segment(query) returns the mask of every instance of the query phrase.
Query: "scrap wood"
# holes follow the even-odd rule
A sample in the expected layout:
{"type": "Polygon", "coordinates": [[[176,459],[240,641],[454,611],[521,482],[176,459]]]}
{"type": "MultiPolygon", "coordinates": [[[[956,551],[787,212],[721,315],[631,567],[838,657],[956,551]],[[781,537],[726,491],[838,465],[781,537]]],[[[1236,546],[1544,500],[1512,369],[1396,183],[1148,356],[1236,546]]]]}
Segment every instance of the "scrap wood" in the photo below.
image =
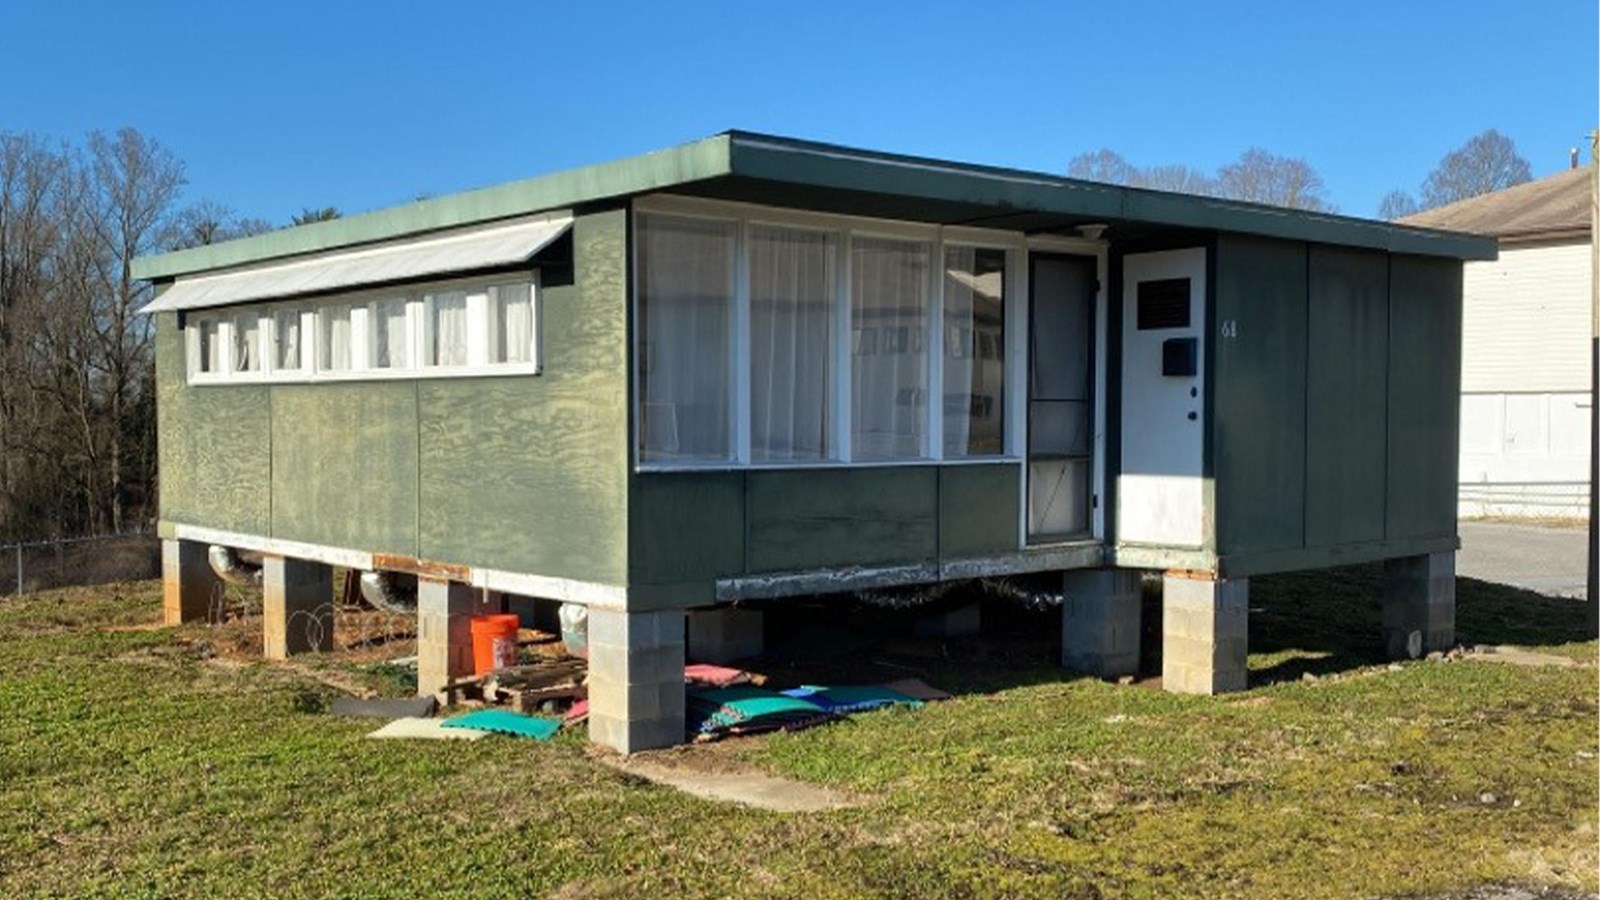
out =
{"type": "Polygon", "coordinates": [[[543,661],[498,669],[486,674],[480,680],[492,679],[501,687],[513,686],[530,687],[554,686],[563,682],[580,678],[586,671],[586,663],[582,660],[560,660],[556,661],[543,661]]]}
{"type": "Polygon", "coordinates": [[[517,690],[503,691],[504,697],[518,711],[528,713],[537,712],[540,704],[554,700],[580,700],[586,697],[587,687],[580,685],[567,685],[554,687],[525,690],[517,690]]]}

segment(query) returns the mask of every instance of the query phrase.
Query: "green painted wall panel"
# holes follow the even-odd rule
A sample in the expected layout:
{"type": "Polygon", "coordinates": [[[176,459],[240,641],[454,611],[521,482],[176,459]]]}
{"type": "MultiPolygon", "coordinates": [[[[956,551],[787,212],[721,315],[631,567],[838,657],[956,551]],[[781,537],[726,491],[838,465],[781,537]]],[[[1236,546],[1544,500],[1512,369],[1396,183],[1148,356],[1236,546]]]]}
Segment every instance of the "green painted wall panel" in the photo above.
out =
{"type": "Polygon", "coordinates": [[[183,341],[175,313],[159,316],[156,325],[156,345],[161,517],[166,521],[265,535],[270,523],[270,447],[268,436],[271,400],[265,386],[193,387],[186,386],[183,341]]]}
{"type": "Polygon", "coordinates": [[[1388,359],[1388,261],[1384,253],[1312,244],[1309,269],[1310,283],[1307,407],[1306,545],[1310,547],[1376,541],[1384,538],[1388,359]]]}
{"type": "Polygon", "coordinates": [[[1392,256],[1390,261],[1388,458],[1387,538],[1447,537],[1455,534],[1458,461],[1462,267],[1459,261],[1409,256],[1392,256]]]}
{"type": "Polygon", "coordinates": [[[633,477],[629,505],[630,585],[662,585],[699,579],[709,580],[742,574],[745,560],[745,475],[740,471],[641,474],[633,477]]]}
{"type": "Polygon", "coordinates": [[[937,555],[938,527],[938,470],[933,466],[897,468],[817,469],[798,471],[753,471],[747,474],[746,510],[747,534],[746,569],[752,573],[792,571],[843,565],[901,564],[930,561],[937,555]]]}
{"type": "Polygon", "coordinates": [[[574,232],[576,285],[544,290],[542,311],[543,375],[526,377],[424,381],[418,384],[420,432],[420,554],[423,558],[619,585],[627,582],[628,376],[626,346],[626,213],[618,210],[578,218],[574,232]]]}
{"type": "Polygon", "coordinates": [[[412,382],[354,382],[317,385],[280,385],[272,388],[273,513],[272,536],[279,539],[413,556],[417,554],[418,477],[416,384],[412,382]]]}
{"type": "Polygon", "coordinates": [[[1218,554],[1302,547],[1305,521],[1307,283],[1307,244],[1229,235],[1219,239],[1216,256],[1216,321],[1219,333],[1226,323],[1236,323],[1236,337],[1213,334],[1209,344],[1214,356],[1215,397],[1212,430],[1215,489],[1216,544],[1218,554]]]}
{"type": "Polygon", "coordinates": [[[950,559],[1014,552],[1018,549],[1020,512],[1020,466],[1014,464],[944,466],[939,468],[939,554],[941,558],[950,559]]]}

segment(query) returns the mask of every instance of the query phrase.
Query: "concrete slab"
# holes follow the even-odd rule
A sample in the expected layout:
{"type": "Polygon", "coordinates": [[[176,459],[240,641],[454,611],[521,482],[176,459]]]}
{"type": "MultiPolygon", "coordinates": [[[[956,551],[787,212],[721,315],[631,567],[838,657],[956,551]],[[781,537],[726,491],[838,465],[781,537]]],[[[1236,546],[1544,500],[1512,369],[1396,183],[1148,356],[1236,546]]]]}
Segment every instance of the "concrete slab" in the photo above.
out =
{"type": "Polygon", "coordinates": [[[815,812],[861,806],[865,801],[849,793],[751,771],[707,771],[671,766],[637,757],[613,758],[603,760],[606,764],[618,770],[704,799],[787,813],[815,812]]]}
{"type": "Polygon", "coordinates": [[[1587,532],[1585,527],[1562,527],[1489,521],[1461,521],[1458,529],[1463,544],[1457,558],[1457,575],[1486,581],[1511,585],[1553,596],[1581,598],[1586,596],[1587,532]]]}

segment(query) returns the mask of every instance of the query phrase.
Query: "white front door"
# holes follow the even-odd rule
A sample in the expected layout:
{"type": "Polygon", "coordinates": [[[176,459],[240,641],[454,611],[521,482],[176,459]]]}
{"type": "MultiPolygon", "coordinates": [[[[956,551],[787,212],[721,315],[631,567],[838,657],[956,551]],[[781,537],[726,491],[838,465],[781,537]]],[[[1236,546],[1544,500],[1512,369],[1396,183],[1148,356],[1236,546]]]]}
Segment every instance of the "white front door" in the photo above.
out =
{"type": "Polygon", "coordinates": [[[1204,541],[1203,472],[1206,252],[1201,248],[1128,255],[1123,258],[1122,417],[1121,472],[1117,482],[1117,540],[1126,543],[1200,547],[1204,541]]]}

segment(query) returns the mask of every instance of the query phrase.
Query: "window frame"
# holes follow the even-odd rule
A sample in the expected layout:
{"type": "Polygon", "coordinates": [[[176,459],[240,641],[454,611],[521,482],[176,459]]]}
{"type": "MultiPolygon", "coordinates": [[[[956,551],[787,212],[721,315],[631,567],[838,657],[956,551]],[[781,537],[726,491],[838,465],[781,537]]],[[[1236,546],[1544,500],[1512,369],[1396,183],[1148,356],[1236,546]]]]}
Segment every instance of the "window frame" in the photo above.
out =
{"type": "MultiPolygon", "coordinates": [[[[636,322],[642,314],[638,262],[640,217],[654,215],[737,223],[735,295],[731,313],[734,329],[731,365],[735,378],[730,394],[733,452],[730,459],[682,460],[644,460],[642,450],[641,412],[644,399],[637,331],[630,349],[633,396],[630,408],[634,432],[630,457],[635,472],[753,469],[859,468],[929,465],[976,465],[1025,461],[1025,420],[1019,411],[1026,394],[1026,349],[1020,339],[1025,329],[1028,254],[1035,242],[1022,233],[793,210],[738,202],[656,194],[637,198],[631,206],[630,306],[636,322]],[[831,233],[836,255],[830,340],[829,451],[824,459],[753,461],[750,454],[750,310],[748,234],[756,225],[831,233]],[[857,237],[926,243],[930,254],[927,319],[922,340],[926,349],[927,418],[920,457],[862,460],[854,458],[851,445],[853,390],[852,363],[853,259],[857,237]],[[944,456],[943,392],[944,256],[947,245],[1004,251],[1004,393],[1003,452],[984,456],[944,456]]],[[[1063,237],[1062,242],[1104,258],[1104,243],[1063,237]]]]}
{"type": "Polygon", "coordinates": [[[183,314],[186,382],[195,386],[264,382],[303,383],[540,375],[543,371],[543,291],[538,268],[437,280],[398,287],[364,289],[311,298],[189,311],[183,314]],[[465,291],[468,301],[468,362],[462,365],[430,366],[422,365],[424,297],[448,291],[465,291]],[[526,283],[529,288],[532,315],[530,362],[489,363],[489,288],[526,283]],[[375,331],[372,327],[372,312],[380,302],[403,299],[406,311],[403,339],[406,367],[373,367],[375,331]],[[334,306],[348,306],[351,311],[351,368],[327,369],[321,363],[323,312],[334,306]],[[258,317],[258,369],[247,372],[234,372],[232,366],[234,318],[252,313],[258,317]],[[292,309],[300,311],[300,367],[291,371],[276,368],[277,315],[292,309]],[[220,368],[214,372],[199,371],[199,336],[201,323],[216,321],[220,368]]]}

